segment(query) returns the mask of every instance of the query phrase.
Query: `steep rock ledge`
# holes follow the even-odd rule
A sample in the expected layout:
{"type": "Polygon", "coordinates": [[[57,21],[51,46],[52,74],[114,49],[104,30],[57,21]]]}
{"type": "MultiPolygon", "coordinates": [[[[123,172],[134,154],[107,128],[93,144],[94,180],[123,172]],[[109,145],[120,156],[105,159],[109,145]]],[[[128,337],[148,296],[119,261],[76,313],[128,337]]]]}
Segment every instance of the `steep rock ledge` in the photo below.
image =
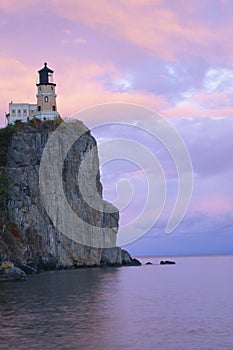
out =
{"type": "MultiPolygon", "coordinates": [[[[1,214],[0,221],[0,261],[9,260],[18,266],[36,269],[55,269],[75,266],[128,265],[135,263],[128,253],[117,247],[109,248],[95,248],[86,246],[76,242],[60,232],[53,224],[46,212],[42,203],[39,186],[39,170],[42,154],[49,138],[57,126],[54,122],[22,124],[17,125],[9,140],[7,151],[6,163],[4,167],[4,173],[10,181],[9,194],[6,203],[6,212],[1,214]]],[[[80,162],[92,148],[94,154],[87,170],[88,176],[95,185],[95,189],[102,198],[102,188],[98,171],[99,165],[96,142],[82,122],[77,122],[82,134],[73,145],[68,153],[63,166],[63,187],[68,201],[74,211],[85,220],[91,224],[96,224],[100,227],[109,227],[113,235],[117,234],[119,214],[117,209],[111,214],[99,212],[87,205],[80,194],[78,185],[78,173],[80,162]]],[[[107,202],[103,201],[103,206],[109,206],[107,202]]],[[[80,232],[85,236],[85,232],[80,232]]]]}

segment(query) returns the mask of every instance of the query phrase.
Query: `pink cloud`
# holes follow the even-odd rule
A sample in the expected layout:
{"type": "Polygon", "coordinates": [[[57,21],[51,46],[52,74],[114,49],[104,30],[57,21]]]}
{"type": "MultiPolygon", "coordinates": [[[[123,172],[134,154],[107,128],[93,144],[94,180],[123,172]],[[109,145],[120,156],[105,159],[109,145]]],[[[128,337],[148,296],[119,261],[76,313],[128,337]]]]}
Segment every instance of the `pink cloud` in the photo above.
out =
{"type": "Polygon", "coordinates": [[[17,102],[22,102],[35,103],[36,97],[36,87],[37,71],[34,67],[26,65],[21,62],[14,57],[0,56],[0,77],[1,75],[0,85],[1,97],[0,124],[4,125],[4,119],[5,112],[8,112],[8,105],[10,101],[17,102]]]}
{"type": "Polygon", "coordinates": [[[210,24],[202,22],[199,19],[208,3],[202,4],[191,1],[183,1],[179,2],[179,6],[172,4],[168,6],[167,1],[129,1],[121,0],[117,2],[110,2],[106,0],[100,0],[93,2],[78,0],[69,0],[65,2],[58,0],[53,0],[54,11],[63,17],[75,22],[84,24],[92,28],[93,27],[111,37],[126,40],[131,43],[142,48],[152,55],[161,58],[168,60],[173,60],[184,55],[196,55],[197,51],[204,57],[212,60],[214,54],[215,59],[219,56],[220,59],[219,53],[232,57],[233,51],[230,44],[231,40],[231,29],[227,26],[221,26],[216,23],[215,28],[210,24]]]}
{"type": "Polygon", "coordinates": [[[218,194],[208,194],[208,196],[203,197],[194,204],[192,205],[192,209],[195,210],[195,209],[204,213],[215,214],[223,214],[228,212],[232,212],[232,208],[233,202],[228,196],[222,196],[218,194]]]}
{"type": "Polygon", "coordinates": [[[86,44],[87,42],[87,40],[83,38],[79,37],[75,37],[77,38],[67,38],[62,40],[62,44],[86,44]]]}
{"type": "Polygon", "coordinates": [[[231,98],[228,93],[224,92],[212,91],[214,92],[208,93],[205,91],[199,91],[192,97],[191,102],[191,103],[195,103],[199,105],[200,107],[203,106],[216,107],[216,105],[221,105],[230,106],[231,104],[231,98]]]}
{"type": "Polygon", "coordinates": [[[122,92],[114,91],[105,86],[105,75],[112,82],[121,76],[121,72],[114,65],[110,63],[103,65],[98,64],[93,62],[85,63],[75,60],[69,60],[57,74],[55,78],[58,86],[58,104],[61,115],[66,116],[72,115],[86,108],[103,103],[118,102],[125,102],[139,104],[159,110],[168,106],[168,103],[165,96],[159,95],[159,96],[143,91],[126,91],[122,92]]]}
{"type": "MultiPolygon", "coordinates": [[[[205,116],[214,117],[233,116],[233,108],[230,102],[230,98],[227,93],[214,91],[210,94],[202,90],[195,93],[190,97],[186,98],[177,105],[172,107],[165,95],[158,95],[141,90],[117,91],[113,91],[105,86],[106,75],[110,82],[118,79],[123,73],[110,62],[103,65],[93,62],[84,62],[65,57],[62,66],[56,71],[54,77],[57,84],[58,102],[58,109],[62,116],[69,116],[91,106],[104,103],[117,102],[135,103],[153,109],[162,113],[166,117],[192,117],[205,116]]],[[[8,104],[11,100],[15,102],[25,102],[36,103],[36,83],[38,67],[29,66],[12,57],[2,56],[0,59],[0,69],[1,79],[0,83],[1,95],[1,111],[2,120],[5,113],[8,109],[8,104]],[[10,71],[6,68],[10,66],[10,71]]]]}
{"type": "Polygon", "coordinates": [[[0,4],[0,10],[6,12],[17,12],[23,9],[24,10],[29,10],[31,7],[40,2],[39,0],[32,0],[34,1],[28,0],[21,0],[20,2],[17,0],[13,0],[9,1],[1,1],[0,4]]]}
{"type": "Polygon", "coordinates": [[[195,92],[192,96],[185,98],[179,102],[176,106],[171,106],[167,109],[163,111],[164,115],[168,117],[214,117],[233,117],[233,107],[231,101],[231,96],[226,92],[222,92],[214,91],[210,93],[203,90],[195,92]]]}
{"type": "Polygon", "coordinates": [[[192,106],[177,106],[179,107],[170,108],[166,110],[163,111],[163,115],[166,117],[213,117],[219,118],[224,117],[233,117],[233,107],[224,107],[212,109],[208,108],[199,109],[199,108],[192,106]]]}
{"type": "MultiPolygon", "coordinates": [[[[98,104],[114,102],[124,102],[133,103],[160,110],[169,106],[165,96],[159,95],[159,96],[143,91],[134,91],[114,92],[105,86],[105,75],[111,82],[121,76],[121,72],[111,63],[101,65],[94,62],[86,63],[72,59],[65,58],[60,69],[54,72],[54,80],[57,85],[57,94],[58,110],[63,117],[72,115],[82,110],[98,104]]],[[[1,95],[1,108],[0,112],[1,120],[1,124],[4,125],[4,116],[8,109],[8,105],[10,101],[35,103],[37,90],[36,85],[38,74],[37,72],[40,67],[35,67],[27,65],[12,57],[2,56],[0,59],[0,69],[1,79],[0,83],[1,95]],[[7,67],[12,67],[9,71],[7,67]]]]}

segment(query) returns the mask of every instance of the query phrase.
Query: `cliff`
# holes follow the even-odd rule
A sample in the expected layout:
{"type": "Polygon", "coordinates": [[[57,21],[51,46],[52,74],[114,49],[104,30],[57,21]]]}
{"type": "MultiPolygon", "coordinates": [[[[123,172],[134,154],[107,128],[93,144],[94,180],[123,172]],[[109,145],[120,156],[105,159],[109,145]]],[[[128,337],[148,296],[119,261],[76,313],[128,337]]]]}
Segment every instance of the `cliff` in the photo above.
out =
{"type": "MultiPolygon", "coordinates": [[[[95,138],[91,136],[90,132],[82,122],[76,122],[76,127],[79,131],[81,136],[73,144],[66,156],[62,168],[62,184],[67,201],[72,209],[81,219],[84,224],[70,226],[66,225],[67,233],[59,229],[59,225],[55,225],[44,205],[39,180],[41,159],[46,145],[57,126],[58,122],[45,122],[33,121],[26,124],[19,123],[1,130],[0,137],[1,156],[0,173],[1,178],[0,199],[0,261],[9,260],[18,266],[36,270],[55,269],[76,266],[128,265],[136,263],[128,253],[115,246],[119,215],[118,210],[102,199],[102,187],[99,174],[99,163],[95,138]],[[90,227],[97,227],[106,230],[105,238],[112,243],[107,248],[105,242],[100,246],[80,244],[80,239],[74,237],[88,237],[89,233],[85,228],[85,223],[90,227]],[[85,172],[81,177],[82,186],[92,202],[98,197],[99,205],[110,210],[99,211],[84,199],[79,187],[80,180],[78,177],[81,161],[90,154],[91,149],[93,154],[85,166],[85,172]]],[[[51,180],[53,174],[53,165],[51,160],[46,177],[51,180]]],[[[64,145],[61,141],[57,146],[56,151],[57,156],[63,152],[64,145]]],[[[61,216],[58,212],[57,221],[61,220],[61,216]]],[[[54,202],[60,201],[58,196],[54,202]]],[[[56,186],[55,182],[53,192],[56,186]]]]}

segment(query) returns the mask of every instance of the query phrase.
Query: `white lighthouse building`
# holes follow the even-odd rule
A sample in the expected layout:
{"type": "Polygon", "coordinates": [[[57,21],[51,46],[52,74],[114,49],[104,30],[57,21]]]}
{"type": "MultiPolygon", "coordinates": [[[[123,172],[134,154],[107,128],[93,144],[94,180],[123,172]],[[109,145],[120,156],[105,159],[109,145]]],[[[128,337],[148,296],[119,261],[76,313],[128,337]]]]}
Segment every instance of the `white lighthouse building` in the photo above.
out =
{"type": "Polygon", "coordinates": [[[57,111],[56,100],[56,96],[55,89],[56,85],[53,81],[53,70],[47,67],[47,63],[44,63],[44,67],[38,71],[39,75],[39,81],[36,85],[38,90],[36,95],[37,99],[37,104],[17,103],[9,102],[9,112],[6,116],[9,124],[14,124],[18,120],[22,122],[28,122],[34,118],[39,119],[42,121],[53,120],[59,117],[59,113],[57,111]]]}

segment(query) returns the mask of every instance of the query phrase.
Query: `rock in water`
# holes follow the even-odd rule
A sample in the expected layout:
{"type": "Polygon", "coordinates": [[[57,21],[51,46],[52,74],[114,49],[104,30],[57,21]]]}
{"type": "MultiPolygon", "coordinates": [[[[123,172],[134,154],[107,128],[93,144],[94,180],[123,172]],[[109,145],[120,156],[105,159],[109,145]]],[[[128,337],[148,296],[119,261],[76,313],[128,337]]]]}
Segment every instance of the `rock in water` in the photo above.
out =
{"type": "Polygon", "coordinates": [[[19,268],[15,267],[13,263],[8,261],[7,261],[0,263],[0,281],[20,280],[27,280],[27,277],[24,271],[23,271],[19,268]]]}
{"type": "Polygon", "coordinates": [[[138,259],[134,258],[131,257],[129,253],[125,250],[122,249],[121,251],[122,261],[122,265],[127,266],[140,266],[141,264],[141,263],[138,259]]]}
{"type": "Polygon", "coordinates": [[[167,265],[172,264],[177,264],[173,261],[167,261],[169,260],[163,261],[164,260],[160,261],[160,265],[166,265],[169,264],[167,265]]]}
{"type": "MultiPolygon", "coordinates": [[[[81,244],[69,238],[69,232],[65,235],[56,228],[45,210],[43,205],[39,187],[39,169],[42,155],[46,144],[57,126],[52,122],[37,122],[37,126],[32,123],[16,125],[7,150],[7,160],[4,171],[11,183],[7,203],[7,219],[0,216],[0,259],[13,261],[18,266],[26,265],[37,270],[53,269],[76,266],[88,266],[115,265],[128,264],[137,264],[131,257],[126,259],[124,254],[119,247],[105,249],[101,248],[96,248],[81,244]]],[[[95,225],[102,228],[107,228],[111,236],[111,241],[116,240],[119,216],[118,210],[102,199],[102,186],[100,182],[98,153],[97,152],[96,141],[91,135],[87,127],[82,122],[77,121],[76,126],[82,135],[73,145],[68,152],[63,165],[62,177],[64,193],[69,204],[75,213],[90,225],[95,225]],[[98,194],[104,208],[111,206],[111,214],[108,210],[100,212],[86,203],[80,192],[78,174],[81,161],[87,156],[91,149],[93,154],[87,163],[84,175],[81,179],[82,184],[91,201],[98,194]]],[[[69,228],[83,235],[88,234],[81,226],[69,228]]],[[[62,152],[63,143],[61,141],[57,146],[56,152],[62,152]]]]}

